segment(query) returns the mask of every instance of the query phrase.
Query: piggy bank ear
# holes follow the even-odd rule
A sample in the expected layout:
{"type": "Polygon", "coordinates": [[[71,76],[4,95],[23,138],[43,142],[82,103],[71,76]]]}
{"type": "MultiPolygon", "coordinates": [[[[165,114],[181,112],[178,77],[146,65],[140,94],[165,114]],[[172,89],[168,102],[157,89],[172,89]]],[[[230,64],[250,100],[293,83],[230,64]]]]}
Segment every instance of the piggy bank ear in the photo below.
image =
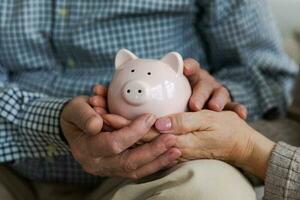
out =
{"type": "Polygon", "coordinates": [[[178,74],[183,74],[183,59],[181,55],[179,53],[175,52],[172,52],[164,56],[161,60],[163,62],[167,64],[178,74]]]}
{"type": "Polygon", "coordinates": [[[129,61],[132,60],[136,59],[137,57],[137,56],[133,54],[133,53],[126,49],[121,49],[121,51],[120,49],[116,55],[115,62],[115,68],[118,69],[124,64],[129,61]]]}

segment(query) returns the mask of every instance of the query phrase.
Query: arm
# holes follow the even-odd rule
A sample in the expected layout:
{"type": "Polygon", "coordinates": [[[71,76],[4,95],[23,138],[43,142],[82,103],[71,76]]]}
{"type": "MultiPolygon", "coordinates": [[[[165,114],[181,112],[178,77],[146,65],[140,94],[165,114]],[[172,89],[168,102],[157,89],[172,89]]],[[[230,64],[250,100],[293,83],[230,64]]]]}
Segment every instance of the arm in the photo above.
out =
{"type": "Polygon", "coordinates": [[[53,98],[44,94],[31,92],[22,90],[16,85],[9,82],[7,74],[3,68],[1,68],[0,73],[0,162],[8,162],[16,159],[25,158],[38,158],[57,155],[63,155],[69,153],[67,144],[62,140],[59,125],[59,117],[63,106],[68,99],[64,98],[53,98]]]}
{"type": "Polygon", "coordinates": [[[300,149],[281,142],[276,144],[272,141],[250,127],[247,123],[232,112],[214,112],[206,110],[197,112],[185,113],[181,113],[158,119],[154,125],[159,132],[177,135],[176,147],[182,151],[182,160],[207,159],[216,159],[225,161],[237,167],[239,167],[259,177],[265,181],[265,199],[269,200],[294,199],[300,199],[300,149]],[[163,128],[167,120],[171,125],[168,130],[163,128]]]}
{"type": "Polygon", "coordinates": [[[197,29],[201,36],[209,54],[207,57],[211,72],[218,80],[228,88],[234,101],[238,102],[246,106],[249,112],[249,120],[254,120],[260,117],[272,115],[276,116],[283,113],[286,108],[289,90],[292,82],[297,72],[297,68],[293,62],[285,54],[281,45],[279,34],[269,10],[266,0],[248,0],[234,1],[208,0],[199,2],[200,17],[197,22],[197,29]]]}
{"type": "Polygon", "coordinates": [[[300,199],[300,152],[299,148],[294,147],[281,142],[279,142],[275,147],[272,153],[269,161],[268,168],[265,181],[265,200],[273,199],[271,200],[290,199],[300,199]]]}
{"type": "Polygon", "coordinates": [[[282,142],[276,144],[259,133],[253,130],[252,131],[252,138],[251,140],[253,145],[252,152],[249,157],[240,167],[263,179],[265,182],[265,190],[264,199],[267,200],[297,199],[300,199],[300,152],[299,148],[288,145],[282,142]]]}
{"type": "MultiPolygon", "coordinates": [[[[46,95],[22,90],[17,86],[6,81],[8,79],[5,73],[1,73],[1,77],[0,98],[0,162],[7,162],[17,160],[24,158],[34,158],[34,159],[73,153],[72,154],[74,158],[86,172],[96,176],[118,176],[134,178],[136,179],[153,173],[163,168],[176,164],[176,160],[181,154],[179,150],[173,147],[175,143],[175,137],[171,135],[163,135],[159,137],[152,142],[138,147],[129,149],[134,144],[146,134],[155,122],[155,117],[152,115],[145,115],[132,122],[122,129],[111,132],[101,132],[102,126],[102,119],[91,107],[88,103],[88,98],[84,96],[75,97],[71,100],[50,97],[46,95]]],[[[80,172],[76,173],[72,171],[68,173],[78,176],[80,172]]],[[[64,160],[67,164],[69,160],[64,160]]],[[[64,165],[69,167],[74,165],[64,165]]],[[[23,167],[20,169],[27,169],[23,167]]]]}

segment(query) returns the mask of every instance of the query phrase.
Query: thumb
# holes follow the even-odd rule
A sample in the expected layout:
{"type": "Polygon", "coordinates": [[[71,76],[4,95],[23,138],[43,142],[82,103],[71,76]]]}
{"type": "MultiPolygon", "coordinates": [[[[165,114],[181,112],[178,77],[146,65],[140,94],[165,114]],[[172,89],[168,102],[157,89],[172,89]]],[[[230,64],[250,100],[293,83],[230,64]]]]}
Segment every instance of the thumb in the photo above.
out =
{"type": "Polygon", "coordinates": [[[95,135],[101,131],[103,124],[103,120],[88,103],[88,98],[86,97],[77,97],[68,104],[70,104],[68,110],[69,111],[65,119],[79,128],[84,132],[91,135],[95,135]]]}
{"type": "Polygon", "coordinates": [[[206,129],[209,127],[208,120],[209,119],[208,115],[210,115],[215,112],[206,110],[202,110],[198,112],[188,112],[175,114],[164,117],[158,119],[155,124],[155,128],[160,132],[162,133],[183,134],[197,130],[202,129],[200,130],[206,129]]]}

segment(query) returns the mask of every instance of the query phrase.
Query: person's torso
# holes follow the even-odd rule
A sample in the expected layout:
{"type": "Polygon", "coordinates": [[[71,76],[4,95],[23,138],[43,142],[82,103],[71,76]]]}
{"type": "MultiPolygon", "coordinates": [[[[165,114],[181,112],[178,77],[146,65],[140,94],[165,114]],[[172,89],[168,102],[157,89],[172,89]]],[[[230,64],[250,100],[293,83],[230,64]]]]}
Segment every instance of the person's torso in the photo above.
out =
{"type": "Polygon", "coordinates": [[[90,86],[96,82],[105,84],[109,83],[114,67],[114,57],[118,49],[123,48],[129,49],[141,57],[150,58],[158,58],[171,51],[178,51],[185,57],[192,57],[204,61],[205,58],[199,36],[195,30],[194,25],[198,11],[195,0],[114,0],[110,1],[102,0],[95,1],[89,0],[68,1],[64,0],[29,0],[23,1],[13,0],[6,0],[0,4],[0,66],[9,72],[11,80],[20,83],[24,89],[45,93],[52,96],[72,96],[89,92],[90,86]],[[73,87],[67,90],[60,85],[73,87]],[[53,92],[54,88],[58,92],[53,92]]]}
{"type": "MultiPolygon", "coordinates": [[[[3,0],[0,4],[0,74],[6,72],[5,78],[27,91],[41,92],[50,96],[67,97],[90,93],[92,85],[96,83],[108,84],[114,69],[114,61],[115,53],[121,48],[129,49],[140,57],[149,58],[159,58],[171,51],[178,51],[184,58],[192,57],[205,63],[205,56],[201,39],[194,26],[198,12],[195,0],[79,0],[75,1],[59,0],[3,0]]],[[[45,159],[28,159],[16,161],[12,167],[28,178],[57,181],[85,183],[93,183],[99,179],[86,174],[71,156],[71,155],[60,157],[55,157],[49,161],[45,159]]]]}

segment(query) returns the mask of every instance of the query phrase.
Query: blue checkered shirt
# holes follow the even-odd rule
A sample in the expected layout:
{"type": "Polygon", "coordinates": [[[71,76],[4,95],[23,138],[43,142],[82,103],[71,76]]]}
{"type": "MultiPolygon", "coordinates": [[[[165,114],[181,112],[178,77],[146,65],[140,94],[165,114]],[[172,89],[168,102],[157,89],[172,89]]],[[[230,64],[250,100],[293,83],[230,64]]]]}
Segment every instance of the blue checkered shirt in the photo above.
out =
{"type": "Polygon", "coordinates": [[[147,58],[158,58],[171,51],[179,51],[184,58],[191,57],[196,59],[219,81],[229,89],[234,100],[246,105],[249,111],[249,120],[254,120],[272,113],[273,115],[283,113],[286,107],[289,90],[298,69],[283,51],[278,32],[265,0],[100,0],[89,1],[83,0],[70,1],[64,0],[3,0],[0,4],[0,162],[7,163],[19,173],[31,179],[75,183],[95,184],[101,182],[102,178],[86,174],[71,155],[68,147],[60,135],[59,116],[65,102],[76,95],[90,95],[92,86],[96,83],[108,85],[114,68],[114,59],[116,51],[121,48],[128,48],[139,56],[147,58]]]}

